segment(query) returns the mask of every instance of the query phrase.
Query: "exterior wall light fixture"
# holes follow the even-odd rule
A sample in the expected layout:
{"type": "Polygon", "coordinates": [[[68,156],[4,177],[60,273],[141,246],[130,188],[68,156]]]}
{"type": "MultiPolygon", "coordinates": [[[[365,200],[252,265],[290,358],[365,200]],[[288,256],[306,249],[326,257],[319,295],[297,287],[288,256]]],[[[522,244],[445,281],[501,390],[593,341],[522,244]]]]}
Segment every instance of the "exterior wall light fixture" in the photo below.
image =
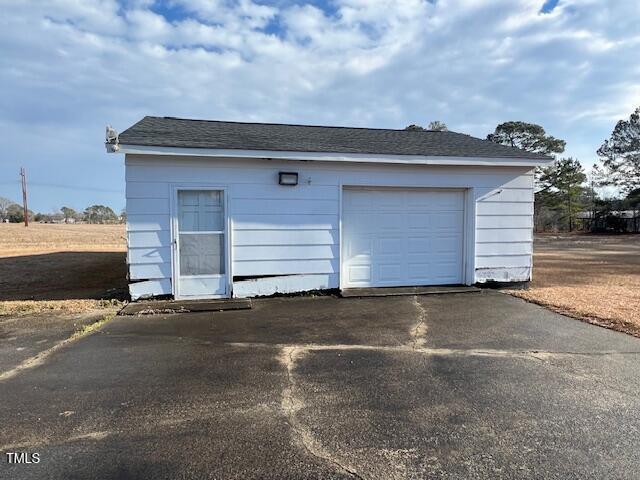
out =
{"type": "Polygon", "coordinates": [[[291,186],[296,186],[298,183],[298,173],[296,172],[279,172],[279,183],[280,185],[291,186]]]}

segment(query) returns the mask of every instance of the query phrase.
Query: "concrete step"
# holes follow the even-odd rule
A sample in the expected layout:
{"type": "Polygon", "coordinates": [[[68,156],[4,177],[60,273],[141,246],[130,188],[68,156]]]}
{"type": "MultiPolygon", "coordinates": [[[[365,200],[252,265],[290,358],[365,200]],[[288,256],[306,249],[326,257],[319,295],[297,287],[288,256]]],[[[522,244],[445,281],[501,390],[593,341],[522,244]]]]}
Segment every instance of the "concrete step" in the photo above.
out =
{"type": "Polygon", "coordinates": [[[435,294],[466,293],[480,292],[481,289],[471,286],[457,285],[455,286],[434,286],[412,287],[387,287],[365,288],[355,288],[345,289],[341,292],[343,297],[369,297],[392,296],[424,295],[435,294]]]}
{"type": "Polygon", "coordinates": [[[188,300],[176,301],[172,300],[132,302],[125,306],[117,315],[164,314],[169,313],[203,312],[232,310],[251,309],[251,299],[217,299],[215,300],[188,300]]]}

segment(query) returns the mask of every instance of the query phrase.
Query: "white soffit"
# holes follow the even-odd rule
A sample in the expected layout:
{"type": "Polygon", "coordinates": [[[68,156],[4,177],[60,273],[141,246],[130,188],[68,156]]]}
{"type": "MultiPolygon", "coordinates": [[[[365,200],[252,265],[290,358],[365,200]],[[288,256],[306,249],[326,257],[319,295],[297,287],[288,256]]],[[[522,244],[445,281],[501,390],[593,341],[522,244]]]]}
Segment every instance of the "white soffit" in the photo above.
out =
{"type": "Polygon", "coordinates": [[[121,144],[117,153],[132,154],[211,157],[271,159],[279,160],[325,161],[388,164],[436,165],[502,166],[533,167],[550,163],[553,159],[545,160],[546,159],[466,157],[425,156],[342,153],[308,152],[224,149],[213,149],[145,146],[121,144]]]}

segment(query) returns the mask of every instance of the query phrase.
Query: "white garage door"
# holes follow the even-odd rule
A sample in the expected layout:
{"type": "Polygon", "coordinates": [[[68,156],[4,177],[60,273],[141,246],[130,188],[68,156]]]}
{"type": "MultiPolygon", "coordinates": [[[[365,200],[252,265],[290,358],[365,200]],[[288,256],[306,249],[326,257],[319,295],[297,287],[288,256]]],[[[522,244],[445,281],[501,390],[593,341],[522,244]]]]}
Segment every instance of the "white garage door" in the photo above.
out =
{"type": "Polygon", "coordinates": [[[344,287],[378,287],[462,284],[463,255],[464,192],[457,190],[393,189],[349,189],[343,191],[342,250],[343,261],[342,270],[344,287]]]}

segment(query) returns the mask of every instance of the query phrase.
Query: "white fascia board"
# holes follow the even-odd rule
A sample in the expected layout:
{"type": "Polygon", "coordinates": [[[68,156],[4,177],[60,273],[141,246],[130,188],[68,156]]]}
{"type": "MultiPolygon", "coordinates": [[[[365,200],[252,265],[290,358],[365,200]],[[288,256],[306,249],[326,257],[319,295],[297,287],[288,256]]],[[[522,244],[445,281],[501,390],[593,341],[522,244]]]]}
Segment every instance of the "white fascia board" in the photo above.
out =
{"type": "Polygon", "coordinates": [[[118,153],[130,154],[214,157],[250,158],[307,161],[326,161],[393,164],[456,165],[533,167],[550,163],[552,159],[503,158],[495,157],[461,157],[375,154],[345,153],[315,152],[302,152],[259,150],[219,149],[171,147],[143,146],[120,144],[118,153]]]}

